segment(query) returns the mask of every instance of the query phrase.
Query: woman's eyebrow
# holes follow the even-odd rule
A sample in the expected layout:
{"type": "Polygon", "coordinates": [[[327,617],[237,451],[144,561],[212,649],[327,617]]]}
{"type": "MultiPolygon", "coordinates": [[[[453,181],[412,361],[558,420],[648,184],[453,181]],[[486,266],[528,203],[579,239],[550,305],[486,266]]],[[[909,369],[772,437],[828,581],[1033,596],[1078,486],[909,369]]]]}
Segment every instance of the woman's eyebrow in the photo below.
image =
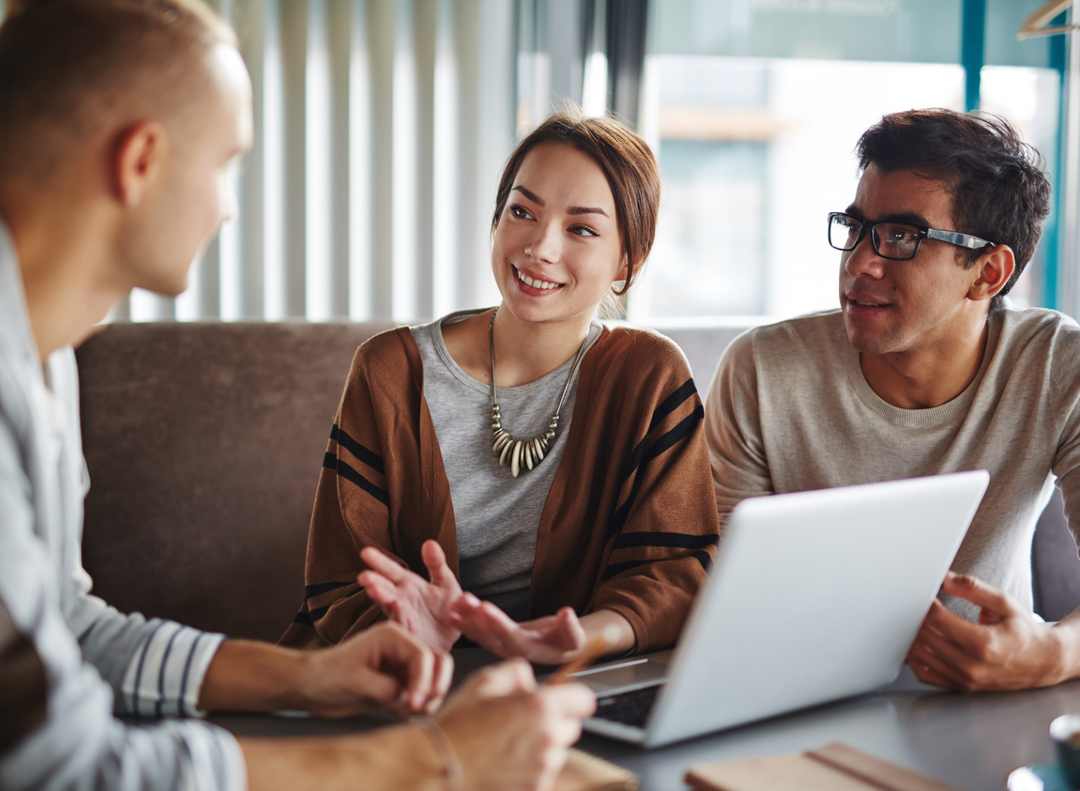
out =
{"type": "Polygon", "coordinates": [[[571,207],[567,213],[571,215],[594,214],[598,214],[606,217],[610,216],[602,208],[596,207],[571,207]]]}
{"type": "Polygon", "coordinates": [[[513,187],[513,191],[517,191],[523,194],[526,198],[540,206],[544,206],[545,202],[538,196],[530,190],[523,186],[519,185],[513,187]]]}
{"type": "MultiPolygon", "coordinates": [[[[568,208],[567,213],[571,215],[597,214],[609,218],[609,214],[601,208],[597,207],[592,207],[577,206],[568,208]]],[[[545,206],[545,201],[527,188],[521,185],[515,185],[512,191],[518,191],[528,199],[540,206],[545,206]]]]}

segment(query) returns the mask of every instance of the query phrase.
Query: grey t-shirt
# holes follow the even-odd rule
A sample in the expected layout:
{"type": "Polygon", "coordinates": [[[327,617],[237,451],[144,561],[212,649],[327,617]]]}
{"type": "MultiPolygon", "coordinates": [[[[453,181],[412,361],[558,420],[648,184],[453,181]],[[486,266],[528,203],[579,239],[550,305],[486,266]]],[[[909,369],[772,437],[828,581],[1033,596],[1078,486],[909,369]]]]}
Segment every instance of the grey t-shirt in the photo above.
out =
{"type": "MultiPolygon", "coordinates": [[[[462,311],[429,324],[411,328],[424,364],[424,396],[430,411],[448,479],[456,523],[462,587],[482,599],[491,600],[517,621],[526,618],[539,523],[565,444],[574,405],[580,366],[575,371],[560,414],[559,431],[542,464],[513,478],[508,467],[501,466],[492,451],[491,408],[491,386],[468,375],[451,357],[443,340],[441,325],[465,319],[479,311],[462,311]]],[[[517,387],[497,388],[503,427],[516,439],[527,439],[544,433],[572,368],[573,358],[540,379],[517,387]]],[[[600,336],[601,325],[593,321],[586,343],[588,349],[600,336]]]]}
{"type": "MultiPolygon", "coordinates": [[[[986,350],[979,371],[967,388],[948,403],[928,409],[900,409],[885,402],[874,392],[862,374],[859,353],[850,345],[839,311],[803,317],[751,330],[734,341],[724,354],[708,397],[705,423],[721,524],[738,501],[756,495],[808,490],[982,468],[991,472],[990,485],[953,563],[953,570],[974,575],[1010,594],[1029,610],[1033,606],[1030,552],[1035,523],[1050,496],[1055,479],[1062,490],[1073,534],[1080,537],[1080,328],[1073,319],[1046,309],[1004,310],[989,316],[986,350]]],[[[965,602],[945,599],[950,608],[968,618],[977,617],[977,608],[965,602]]]]}

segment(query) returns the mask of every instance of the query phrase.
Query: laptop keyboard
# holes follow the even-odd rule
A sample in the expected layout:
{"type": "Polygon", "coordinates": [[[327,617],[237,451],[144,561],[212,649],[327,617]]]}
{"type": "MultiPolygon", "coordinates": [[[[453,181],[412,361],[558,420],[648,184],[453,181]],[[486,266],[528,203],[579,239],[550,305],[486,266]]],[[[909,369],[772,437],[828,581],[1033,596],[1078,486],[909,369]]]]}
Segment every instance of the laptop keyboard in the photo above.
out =
{"type": "Polygon", "coordinates": [[[635,727],[644,728],[661,686],[661,684],[598,698],[596,718],[611,721],[635,727]]]}

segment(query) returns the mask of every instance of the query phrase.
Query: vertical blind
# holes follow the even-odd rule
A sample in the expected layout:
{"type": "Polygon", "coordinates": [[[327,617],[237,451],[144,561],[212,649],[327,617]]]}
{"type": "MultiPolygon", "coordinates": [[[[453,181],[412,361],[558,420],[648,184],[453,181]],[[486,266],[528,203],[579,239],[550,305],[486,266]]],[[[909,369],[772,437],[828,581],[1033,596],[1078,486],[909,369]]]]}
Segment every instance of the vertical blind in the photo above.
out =
{"type": "Polygon", "coordinates": [[[114,311],[114,318],[151,319],[390,319],[406,321],[440,315],[461,306],[494,302],[488,259],[490,215],[499,170],[515,141],[515,5],[501,0],[217,0],[216,7],[237,29],[254,88],[254,145],[234,176],[239,213],[210,245],[191,278],[190,289],[174,301],[137,290],[114,311]]]}

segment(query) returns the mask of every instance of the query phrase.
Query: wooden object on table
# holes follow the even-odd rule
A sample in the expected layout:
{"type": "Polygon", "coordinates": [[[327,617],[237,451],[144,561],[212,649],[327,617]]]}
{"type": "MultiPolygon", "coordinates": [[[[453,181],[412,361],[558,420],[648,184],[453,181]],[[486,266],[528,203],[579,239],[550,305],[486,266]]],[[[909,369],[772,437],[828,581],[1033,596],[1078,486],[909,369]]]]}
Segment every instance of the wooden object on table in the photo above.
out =
{"type": "Polygon", "coordinates": [[[568,754],[568,762],[556,780],[555,791],[637,791],[639,784],[636,776],[629,771],[607,761],[577,749],[571,749],[568,754]]]}
{"type": "Polygon", "coordinates": [[[867,791],[955,791],[954,787],[870,755],[840,742],[835,742],[819,749],[802,753],[780,755],[698,765],[688,771],[685,780],[695,791],[867,791]]]}

